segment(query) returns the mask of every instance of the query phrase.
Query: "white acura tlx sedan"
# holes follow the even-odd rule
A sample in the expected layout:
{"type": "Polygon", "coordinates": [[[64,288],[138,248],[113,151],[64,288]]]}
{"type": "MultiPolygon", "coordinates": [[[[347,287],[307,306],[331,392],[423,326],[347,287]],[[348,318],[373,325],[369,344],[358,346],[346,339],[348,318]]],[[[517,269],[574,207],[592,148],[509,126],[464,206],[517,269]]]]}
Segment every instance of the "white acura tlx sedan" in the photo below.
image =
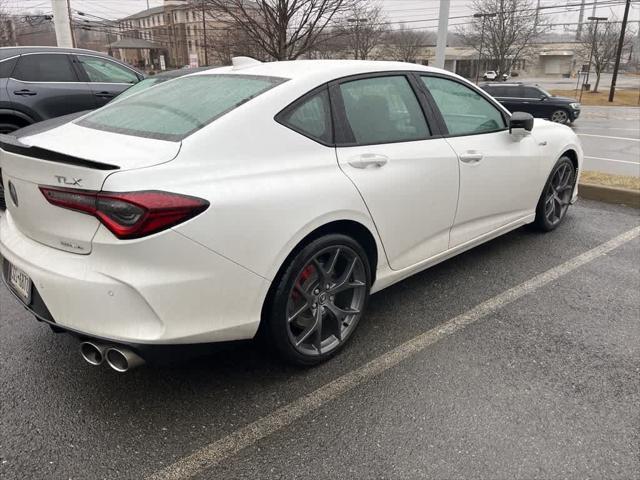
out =
{"type": "Polygon", "coordinates": [[[4,283],[38,320],[79,337],[85,360],[123,371],[143,362],[149,351],[164,345],[187,346],[253,338],[258,334],[287,361],[310,366],[331,357],[349,340],[364,315],[369,295],[435,264],[530,222],[546,232],[559,226],[577,195],[577,180],[583,156],[579,140],[570,128],[506,109],[476,86],[449,72],[413,64],[363,61],[299,61],[264,63],[238,57],[234,65],[184,76],[115,102],[71,122],[20,138],[0,136],[1,164],[7,207],[0,224],[0,250],[4,283]]]}

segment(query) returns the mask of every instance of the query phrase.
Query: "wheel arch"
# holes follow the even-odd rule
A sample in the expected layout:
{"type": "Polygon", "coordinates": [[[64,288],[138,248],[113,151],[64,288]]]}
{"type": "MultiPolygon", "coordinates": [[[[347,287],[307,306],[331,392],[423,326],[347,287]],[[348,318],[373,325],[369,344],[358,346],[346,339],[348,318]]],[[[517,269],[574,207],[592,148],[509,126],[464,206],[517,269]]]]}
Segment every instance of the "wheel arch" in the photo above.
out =
{"type": "Polygon", "coordinates": [[[570,159],[573,165],[577,172],[579,169],[578,153],[572,148],[569,148],[564,150],[560,157],[566,156],[570,159]]]}
{"type": "Polygon", "coordinates": [[[310,242],[325,235],[334,233],[343,234],[349,236],[358,242],[364,249],[370,263],[372,279],[372,285],[375,283],[377,267],[380,260],[380,255],[384,260],[384,255],[371,229],[358,221],[350,219],[340,219],[326,222],[310,231],[299,240],[280,264],[276,274],[274,276],[263,303],[262,308],[259,332],[261,331],[264,324],[265,314],[273,297],[274,292],[277,287],[278,280],[293,257],[310,242]]]}
{"type": "Polygon", "coordinates": [[[14,118],[19,119],[27,125],[35,122],[33,118],[26,114],[20,111],[12,109],[0,109],[0,118],[14,118]]]}

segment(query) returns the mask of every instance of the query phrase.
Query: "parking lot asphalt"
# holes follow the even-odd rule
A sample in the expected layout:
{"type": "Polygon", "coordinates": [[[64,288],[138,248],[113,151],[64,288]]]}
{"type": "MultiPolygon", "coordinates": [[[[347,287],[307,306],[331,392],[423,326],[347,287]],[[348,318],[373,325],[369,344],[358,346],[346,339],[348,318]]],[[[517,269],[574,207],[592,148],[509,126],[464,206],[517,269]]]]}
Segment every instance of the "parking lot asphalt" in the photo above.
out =
{"type": "Polygon", "coordinates": [[[583,146],[585,156],[584,169],[619,175],[633,176],[640,177],[640,107],[600,107],[584,106],[581,115],[574,123],[572,127],[579,136],[583,146]]]}
{"type": "Polygon", "coordinates": [[[55,335],[36,321],[0,286],[0,478],[8,479],[179,478],[285,478],[636,478],[640,477],[640,242],[636,233],[604,251],[601,245],[640,226],[638,210],[582,200],[571,209],[565,223],[553,233],[541,234],[524,227],[408,279],[373,296],[368,314],[348,347],[332,361],[308,371],[285,366],[249,342],[186,363],[175,358],[163,366],[146,366],[122,375],[101,367],[91,367],[80,359],[77,341],[66,335],[55,335]],[[434,330],[446,332],[394,363],[389,360],[390,353],[434,330]],[[464,313],[489,302],[493,307],[480,317],[464,313]],[[476,319],[458,330],[447,327],[458,318],[476,319]],[[535,279],[557,266],[565,268],[542,283],[535,279]],[[521,294],[507,302],[499,299],[516,288],[521,294]],[[387,365],[374,376],[370,365],[387,365]],[[188,460],[195,451],[197,462],[188,460]]]}

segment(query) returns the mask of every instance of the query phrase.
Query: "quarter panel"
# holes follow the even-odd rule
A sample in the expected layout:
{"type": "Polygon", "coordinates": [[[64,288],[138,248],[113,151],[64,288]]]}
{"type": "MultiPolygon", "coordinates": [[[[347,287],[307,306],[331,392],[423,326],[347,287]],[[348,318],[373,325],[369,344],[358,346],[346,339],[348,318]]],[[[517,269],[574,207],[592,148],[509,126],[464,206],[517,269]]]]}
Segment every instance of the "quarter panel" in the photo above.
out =
{"type": "MultiPolygon", "coordinates": [[[[180,233],[271,281],[285,259],[299,241],[316,228],[334,220],[352,220],[361,223],[375,235],[375,229],[362,200],[355,188],[338,167],[334,148],[321,145],[275,122],[272,116],[261,116],[258,112],[247,109],[247,114],[223,116],[200,134],[185,139],[180,153],[175,161],[157,167],[114,173],[105,182],[104,189],[113,191],[152,188],[192,195],[207,199],[211,205],[209,209],[195,218],[175,228],[180,233]],[[246,125],[252,125],[252,130],[240,138],[237,134],[246,125]]],[[[380,263],[384,262],[383,250],[377,239],[380,263]]]]}

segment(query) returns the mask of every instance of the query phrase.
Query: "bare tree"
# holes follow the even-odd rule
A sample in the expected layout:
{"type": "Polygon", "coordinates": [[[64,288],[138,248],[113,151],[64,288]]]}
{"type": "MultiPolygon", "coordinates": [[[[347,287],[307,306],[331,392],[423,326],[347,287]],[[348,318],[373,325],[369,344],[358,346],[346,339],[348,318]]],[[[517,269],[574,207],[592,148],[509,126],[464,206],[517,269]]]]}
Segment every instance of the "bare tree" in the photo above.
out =
{"type": "Polygon", "coordinates": [[[14,24],[11,16],[6,7],[7,3],[7,0],[0,0],[0,46],[11,46],[15,45],[14,36],[14,24]]]}
{"type": "Polygon", "coordinates": [[[398,29],[389,31],[385,38],[386,48],[386,55],[392,59],[399,61],[415,63],[418,56],[422,49],[427,46],[429,42],[433,42],[435,35],[431,32],[410,29],[403,25],[398,29]]]}
{"type": "Polygon", "coordinates": [[[550,29],[550,22],[549,17],[538,14],[534,0],[473,0],[471,5],[475,13],[484,15],[489,14],[496,14],[493,16],[473,17],[469,26],[460,28],[457,32],[459,36],[466,45],[479,50],[482,39],[483,49],[483,58],[486,58],[491,68],[500,74],[509,73],[513,64],[530,53],[532,42],[550,29]],[[484,23],[484,38],[481,38],[484,23]]]}
{"type": "Polygon", "coordinates": [[[207,49],[209,60],[218,65],[227,65],[231,64],[232,58],[236,56],[246,56],[262,60],[267,60],[265,53],[244,31],[230,28],[223,29],[212,29],[211,33],[207,33],[207,49]]]}
{"type": "Polygon", "coordinates": [[[363,2],[359,2],[353,4],[340,21],[336,30],[344,36],[352,52],[355,59],[365,60],[369,58],[374,48],[380,44],[383,37],[388,30],[387,23],[380,6],[370,4],[363,2]]]}
{"type": "MultiPolygon", "coordinates": [[[[590,25],[588,29],[581,34],[580,55],[584,58],[586,63],[592,51],[592,64],[596,74],[596,81],[592,91],[597,93],[601,77],[602,72],[607,70],[614,61],[621,32],[621,27],[619,23],[608,22],[604,23],[599,23],[596,31],[595,23],[590,25]]],[[[627,48],[632,44],[632,35],[629,34],[625,36],[623,47],[627,48]]]]}
{"type": "Polygon", "coordinates": [[[351,53],[351,47],[349,43],[349,39],[345,36],[343,32],[336,28],[326,28],[319,37],[317,42],[313,50],[308,52],[307,54],[310,58],[323,59],[341,59],[348,58],[351,53]]]}
{"type": "Polygon", "coordinates": [[[336,16],[349,9],[354,0],[202,0],[210,11],[216,12],[217,21],[232,29],[242,31],[263,52],[264,56],[279,60],[295,59],[313,49],[322,33],[336,16]]]}

